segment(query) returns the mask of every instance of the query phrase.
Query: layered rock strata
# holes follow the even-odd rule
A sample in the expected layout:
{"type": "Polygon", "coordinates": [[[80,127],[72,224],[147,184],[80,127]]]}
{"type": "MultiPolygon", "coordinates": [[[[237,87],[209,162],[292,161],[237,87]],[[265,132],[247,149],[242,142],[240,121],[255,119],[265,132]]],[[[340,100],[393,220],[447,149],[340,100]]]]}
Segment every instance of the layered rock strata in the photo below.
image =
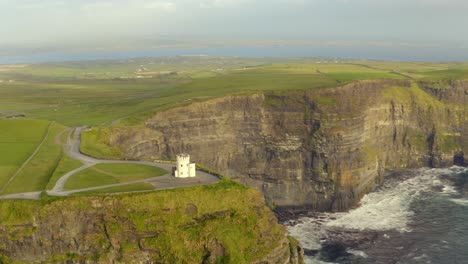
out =
{"type": "Polygon", "coordinates": [[[416,83],[405,80],[387,80],[383,81],[360,81],[337,88],[307,91],[274,92],[237,96],[228,96],[159,112],[146,121],[144,127],[111,127],[109,144],[121,150],[129,157],[140,159],[173,159],[177,153],[190,153],[195,162],[204,164],[263,192],[270,204],[282,208],[322,210],[342,210],[350,207],[382,181],[383,173],[386,168],[433,166],[438,167],[467,162],[467,114],[466,103],[468,81],[451,81],[446,89],[430,88],[430,83],[416,83]]]}

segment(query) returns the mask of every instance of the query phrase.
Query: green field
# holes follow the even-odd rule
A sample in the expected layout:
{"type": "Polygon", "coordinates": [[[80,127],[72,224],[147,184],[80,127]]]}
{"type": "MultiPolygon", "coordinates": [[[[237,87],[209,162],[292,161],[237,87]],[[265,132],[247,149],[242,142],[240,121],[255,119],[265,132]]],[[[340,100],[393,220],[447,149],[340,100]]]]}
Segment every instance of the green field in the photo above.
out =
{"type": "Polygon", "coordinates": [[[65,185],[65,190],[70,190],[114,184],[127,182],[160,176],[167,174],[168,172],[160,168],[150,166],[134,164],[97,164],[97,165],[82,171],[72,176],[65,185]]]}
{"type": "MultiPolygon", "coordinates": [[[[0,157],[0,195],[5,195],[19,193],[35,192],[53,189],[58,179],[67,173],[84,165],[80,162],[65,155],[64,146],[70,130],[59,123],[32,119],[14,119],[8,120],[0,119],[0,144],[1,148],[0,157]]],[[[168,172],[156,167],[132,164],[98,164],[71,177],[70,181],[66,185],[67,189],[83,188],[102,185],[132,181],[164,175],[168,172]]],[[[154,189],[150,184],[142,183],[118,187],[101,191],[97,193],[144,190],[154,189]]]]}
{"type": "Polygon", "coordinates": [[[21,113],[34,118],[50,120],[69,126],[110,124],[117,121],[134,124],[140,123],[152,112],[197,100],[204,100],[229,94],[283,90],[303,90],[333,87],[357,80],[390,78],[395,79],[404,78],[418,80],[440,80],[468,78],[468,65],[461,63],[438,63],[359,61],[344,61],[333,63],[310,59],[253,59],[202,57],[188,57],[115,61],[77,62],[11,66],[1,66],[0,77],[4,82],[0,83],[0,117],[21,113]]]}
{"type": "Polygon", "coordinates": [[[64,153],[61,145],[56,144],[57,139],[55,138],[60,136],[61,132],[65,131],[67,128],[56,123],[51,123],[47,135],[42,145],[31,159],[8,185],[4,186],[3,194],[40,191],[44,190],[64,153]]]}
{"type": "Polygon", "coordinates": [[[36,149],[46,134],[49,126],[51,122],[38,120],[0,120],[0,188],[3,189],[13,175],[18,171],[21,166],[31,155],[36,149]]]}

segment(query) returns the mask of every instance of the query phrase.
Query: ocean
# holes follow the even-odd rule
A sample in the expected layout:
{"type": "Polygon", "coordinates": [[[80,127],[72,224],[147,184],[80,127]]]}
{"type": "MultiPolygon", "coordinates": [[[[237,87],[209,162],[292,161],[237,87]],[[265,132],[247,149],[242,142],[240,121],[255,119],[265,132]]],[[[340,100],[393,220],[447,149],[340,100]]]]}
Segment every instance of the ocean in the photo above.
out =
{"type": "Polygon", "coordinates": [[[0,59],[0,64],[33,63],[97,60],[110,60],[134,58],[149,57],[162,57],[167,56],[190,55],[228,56],[249,57],[268,57],[277,58],[300,57],[334,57],[342,59],[364,59],[381,60],[404,61],[468,61],[467,47],[454,47],[449,49],[438,47],[394,46],[379,47],[381,46],[358,45],[344,46],[336,45],[284,46],[279,46],[250,47],[252,46],[240,47],[223,47],[189,48],[182,49],[172,48],[164,48],[145,50],[121,51],[107,50],[109,51],[55,52],[34,52],[14,54],[1,54],[0,59]]]}
{"type": "Polygon", "coordinates": [[[402,171],[386,179],[385,183],[374,191],[363,198],[359,206],[346,212],[332,213],[316,213],[286,221],[290,234],[298,239],[306,250],[306,263],[361,263],[386,264],[390,263],[401,264],[423,263],[446,264],[468,263],[468,168],[458,167],[452,167],[445,169],[434,169],[426,168],[402,171]]]}

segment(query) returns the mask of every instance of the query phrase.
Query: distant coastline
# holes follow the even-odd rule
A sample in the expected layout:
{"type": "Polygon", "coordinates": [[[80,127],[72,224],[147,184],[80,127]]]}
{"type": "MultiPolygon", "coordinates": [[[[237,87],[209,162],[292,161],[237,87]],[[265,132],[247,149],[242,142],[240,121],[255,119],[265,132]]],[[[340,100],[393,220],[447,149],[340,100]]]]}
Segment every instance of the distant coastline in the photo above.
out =
{"type": "Polygon", "coordinates": [[[461,47],[448,50],[435,47],[417,47],[413,46],[409,47],[395,46],[386,47],[366,46],[320,46],[299,46],[231,47],[185,48],[166,48],[142,50],[104,51],[62,52],[31,52],[27,54],[9,55],[0,56],[0,64],[37,63],[75,61],[118,59],[125,59],[145,57],[155,57],[185,55],[235,56],[240,57],[274,57],[278,58],[295,57],[334,57],[344,59],[364,59],[398,61],[432,61],[437,62],[460,61],[468,61],[468,53],[466,48],[461,47]]]}

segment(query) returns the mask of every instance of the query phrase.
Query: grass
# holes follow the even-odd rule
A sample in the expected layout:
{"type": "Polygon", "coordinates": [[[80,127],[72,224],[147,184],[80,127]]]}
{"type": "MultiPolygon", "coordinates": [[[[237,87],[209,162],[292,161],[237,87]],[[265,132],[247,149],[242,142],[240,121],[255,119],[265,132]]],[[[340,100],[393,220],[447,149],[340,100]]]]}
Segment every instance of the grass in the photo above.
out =
{"type": "Polygon", "coordinates": [[[52,123],[50,126],[48,135],[43,144],[32,158],[13,180],[8,185],[4,191],[4,194],[8,194],[26,192],[40,191],[44,190],[49,180],[56,168],[63,154],[62,146],[56,144],[56,137],[60,136],[60,133],[67,129],[65,127],[56,123],[52,123]]]}
{"type": "Polygon", "coordinates": [[[130,192],[147,191],[154,190],[154,186],[148,183],[134,183],[136,184],[131,184],[113,187],[100,189],[91,191],[77,193],[77,195],[101,194],[119,193],[130,192]]]}
{"type": "Polygon", "coordinates": [[[136,180],[144,179],[152,177],[160,176],[164,175],[168,173],[167,171],[163,169],[158,167],[150,166],[135,164],[98,164],[92,168],[94,168],[107,173],[111,174],[120,182],[126,182],[136,180]]]}
{"type": "Polygon", "coordinates": [[[166,170],[156,167],[136,164],[97,164],[97,165],[82,171],[72,176],[65,185],[65,190],[71,190],[106,185],[121,183],[138,180],[160,176],[164,175],[168,173],[166,170]]]}
{"type": "Polygon", "coordinates": [[[110,158],[117,159],[124,157],[121,151],[117,149],[109,147],[110,136],[108,131],[104,129],[100,128],[94,128],[89,131],[83,131],[81,136],[82,140],[80,147],[80,151],[94,157],[99,158],[106,159],[110,158]]]}
{"type": "Polygon", "coordinates": [[[3,187],[7,182],[20,167],[23,162],[29,157],[37,146],[37,143],[0,143],[2,151],[0,151],[0,185],[3,187]]]}
{"type": "Polygon", "coordinates": [[[45,133],[49,124],[49,122],[43,120],[21,119],[12,119],[10,120],[0,120],[0,142],[5,143],[29,142],[34,143],[38,143],[42,140],[45,133]]]}
{"type": "Polygon", "coordinates": [[[202,96],[218,96],[230,93],[234,93],[255,91],[276,90],[305,90],[322,88],[336,86],[336,81],[320,74],[314,73],[303,73],[279,72],[274,70],[266,69],[258,69],[231,73],[231,74],[196,80],[189,84],[178,87],[172,91],[165,92],[176,92],[184,97],[191,98],[202,96]]]}
{"type": "Polygon", "coordinates": [[[58,164],[49,181],[46,186],[46,190],[52,190],[58,180],[67,173],[84,165],[83,164],[83,163],[77,160],[75,160],[71,158],[66,155],[63,155],[62,158],[58,164]]]}
{"type": "Polygon", "coordinates": [[[0,112],[21,113],[33,118],[53,120],[68,126],[95,125],[112,121],[140,111],[150,110],[153,105],[145,104],[146,99],[158,97],[158,94],[183,81],[183,78],[171,78],[166,79],[130,80],[85,80],[45,82],[16,82],[12,84],[5,84],[0,86],[0,112]]]}
{"type": "Polygon", "coordinates": [[[393,99],[400,103],[405,104],[410,104],[414,101],[416,103],[420,106],[426,108],[432,107],[435,109],[440,109],[444,107],[444,104],[428,93],[421,89],[419,85],[414,82],[409,88],[399,87],[391,87],[385,88],[384,92],[384,96],[389,99],[393,99]]]}
{"type": "Polygon", "coordinates": [[[13,175],[35,150],[45,135],[49,124],[47,121],[23,119],[19,119],[17,120],[0,120],[0,149],[3,151],[0,151],[0,187],[3,187],[13,175]]]}
{"type": "Polygon", "coordinates": [[[411,63],[368,61],[347,61],[339,63],[319,63],[311,59],[266,59],[194,57],[147,59],[116,61],[77,62],[25,65],[18,67],[6,67],[0,73],[0,79],[16,81],[0,83],[0,114],[5,116],[21,113],[34,118],[52,120],[70,126],[110,124],[119,120],[125,124],[141,124],[151,113],[179,105],[229,94],[269,91],[306,90],[333,87],[357,80],[392,78],[435,79],[468,78],[468,68],[466,64],[450,63],[411,63]],[[177,74],[166,74],[177,71],[177,74]],[[143,73],[137,73],[143,68],[143,73]],[[137,78],[143,76],[152,78],[137,78]]]}
{"type": "Polygon", "coordinates": [[[451,69],[436,71],[425,72],[424,75],[428,78],[432,80],[451,80],[468,79],[468,68],[462,68],[458,69],[451,69]]]}
{"type": "MultiPolygon", "coordinates": [[[[34,118],[52,120],[69,126],[94,125],[109,123],[118,119],[147,112],[166,103],[161,94],[194,79],[220,75],[212,74],[213,70],[221,67],[225,69],[241,68],[250,64],[256,65],[262,62],[255,59],[230,59],[185,57],[179,58],[131,60],[125,61],[108,61],[56,63],[29,65],[22,67],[6,67],[4,71],[0,71],[0,80],[16,80],[12,83],[6,82],[0,84],[0,113],[7,115],[22,113],[34,118]],[[138,78],[137,70],[143,66],[146,73],[158,73],[153,75],[144,75],[152,78],[138,78]],[[177,70],[177,75],[165,74],[177,70]]],[[[170,102],[176,102],[177,98],[172,98],[170,102]]]]}
{"type": "Polygon", "coordinates": [[[275,61],[275,59],[235,58],[227,58],[191,56],[184,56],[182,57],[152,58],[147,58],[120,60],[104,60],[72,62],[47,63],[27,65],[0,65],[0,79],[7,80],[33,80],[37,81],[60,80],[79,80],[100,79],[131,78],[141,75],[160,76],[175,71],[181,72],[191,76],[216,74],[216,69],[230,70],[243,68],[247,66],[256,66],[275,61]],[[138,72],[139,68],[144,71],[138,72]]]}
{"type": "Polygon", "coordinates": [[[64,190],[70,190],[81,189],[91,187],[101,186],[120,183],[113,176],[98,172],[97,170],[88,169],[74,175],[68,179],[69,180],[65,183],[64,190]]]}

